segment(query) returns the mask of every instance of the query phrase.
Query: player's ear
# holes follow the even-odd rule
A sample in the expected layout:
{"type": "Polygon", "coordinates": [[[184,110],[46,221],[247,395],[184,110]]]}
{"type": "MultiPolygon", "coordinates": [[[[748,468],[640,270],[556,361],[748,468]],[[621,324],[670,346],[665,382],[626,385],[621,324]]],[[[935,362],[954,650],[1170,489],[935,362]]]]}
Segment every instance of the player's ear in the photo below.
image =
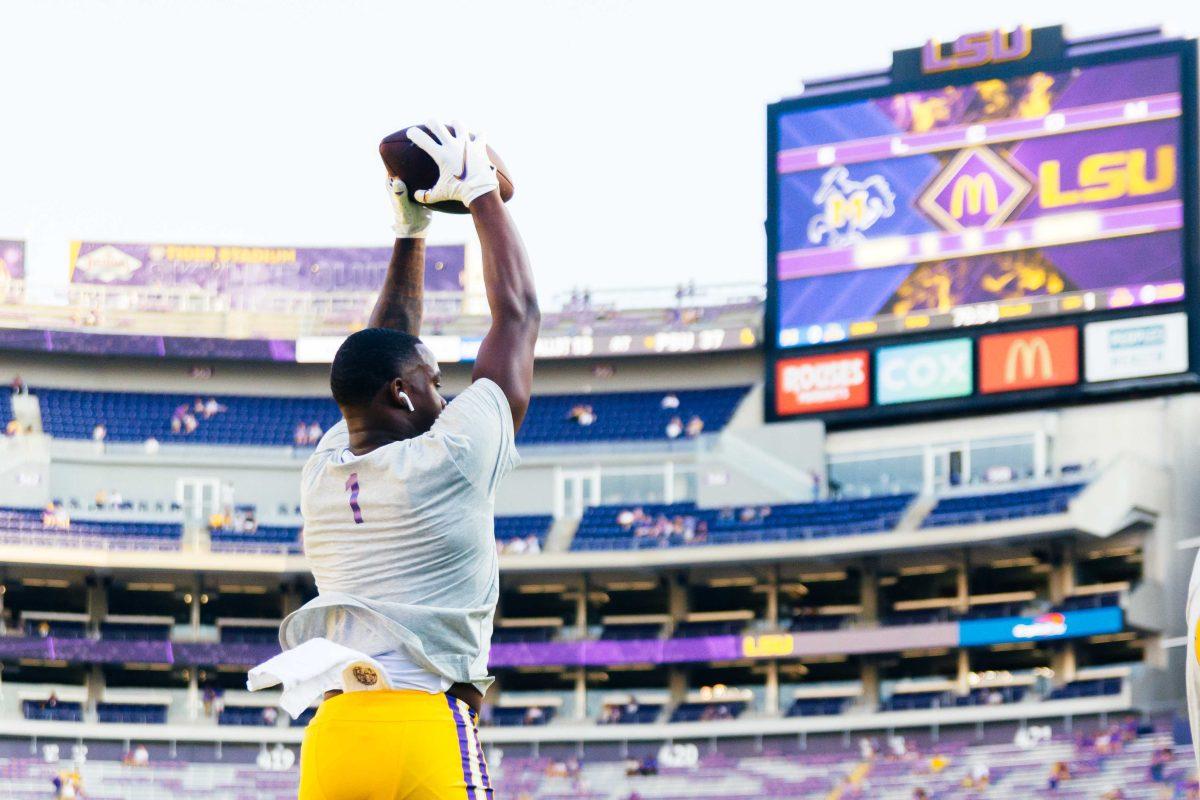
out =
{"type": "Polygon", "coordinates": [[[401,378],[397,377],[391,382],[390,387],[392,399],[395,404],[411,413],[415,410],[410,398],[405,391],[405,387],[401,378]]]}

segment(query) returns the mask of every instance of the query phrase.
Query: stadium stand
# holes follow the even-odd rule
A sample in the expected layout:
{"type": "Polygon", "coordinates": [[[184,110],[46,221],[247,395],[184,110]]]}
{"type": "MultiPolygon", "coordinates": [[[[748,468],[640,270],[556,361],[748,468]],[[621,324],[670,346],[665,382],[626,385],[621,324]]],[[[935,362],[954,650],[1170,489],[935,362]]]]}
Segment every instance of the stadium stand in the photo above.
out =
{"type": "Polygon", "coordinates": [[[710,544],[730,544],[794,540],[880,532],[893,528],[914,496],[909,493],[891,496],[858,500],[836,500],[741,509],[700,509],[693,503],[636,506],[595,506],[586,510],[572,544],[573,550],[637,549],[670,546],[710,544]]]}
{"type": "Polygon", "coordinates": [[[0,508],[0,541],[16,543],[44,543],[87,547],[96,546],[112,549],[177,549],[183,534],[182,523],[102,520],[89,520],[85,518],[67,518],[50,519],[42,508],[0,508]]]}
{"type": "MultiPolygon", "coordinates": [[[[555,755],[491,754],[489,768],[498,795],[546,800],[569,797],[584,800],[616,800],[636,795],[645,800],[838,797],[879,800],[911,800],[919,789],[929,798],[971,800],[998,795],[1017,797],[1051,797],[1068,800],[1096,800],[1119,787],[1125,800],[1158,800],[1164,797],[1184,798],[1196,785],[1188,777],[1190,749],[1173,745],[1170,734],[1161,730],[1127,734],[1124,726],[1093,726],[1075,738],[1060,735],[1031,747],[999,739],[994,733],[980,742],[961,734],[930,742],[906,736],[903,755],[861,755],[858,742],[810,738],[807,751],[769,742],[761,753],[713,751],[704,753],[687,765],[671,765],[651,750],[627,758],[555,755]],[[1061,763],[1065,768],[1055,790],[1047,789],[1052,768],[1061,763]],[[1155,774],[1150,767],[1161,753],[1167,754],[1155,774]],[[1115,739],[1117,747],[1102,744],[1115,739]]],[[[170,756],[164,748],[142,766],[126,766],[115,760],[90,759],[79,769],[83,785],[92,800],[156,800],[163,797],[214,800],[283,800],[296,797],[297,773],[254,764],[255,751],[232,761],[189,761],[170,756]]],[[[7,796],[19,800],[42,800],[53,777],[67,765],[7,752],[0,760],[7,796]]]]}
{"type": "Polygon", "coordinates": [[[924,522],[925,527],[984,523],[1031,516],[1046,515],[1065,512],[1071,499],[1078,494],[1085,484],[1073,483],[1064,485],[1037,488],[1018,491],[966,495],[941,498],[924,522]]]}
{"type": "MultiPolygon", "coordinates": [[[[29,390],[40,399],[44,429],[52,436],[68,439],[90,439],[98,422],[107,428],[107,442],[143,442],[152,437],[166,443],[259,446],[295,446],[296,425],[315,423],[325,432],[341,418],[331,399],[320,397],[221,396],[215,399],[220,410],[207,417],[199,410],[209,399],[191,395],[85,391],[72,389],[42,388],[29,390]],[[194,429],[182,422],[188,414],[196,421],[194,429]],[[182,420],[175,431],[174,419],[182,420]]],[[[698,416],[707,432],[719,431],[726,423],[749,388],[741,386],[696,390],[534,396],[517,443],[532,444],[668,440],[667,424],[676,416],[685,421],[698,416]],[[679,406],[665,410],[661,401],[666,394],[676,395],[679,406]],[[583,418],[573,410],[588,408],[590,413],[583,418]]],[[[12,417],[7,397],[0,411],[0,426],[12,417]]]]}

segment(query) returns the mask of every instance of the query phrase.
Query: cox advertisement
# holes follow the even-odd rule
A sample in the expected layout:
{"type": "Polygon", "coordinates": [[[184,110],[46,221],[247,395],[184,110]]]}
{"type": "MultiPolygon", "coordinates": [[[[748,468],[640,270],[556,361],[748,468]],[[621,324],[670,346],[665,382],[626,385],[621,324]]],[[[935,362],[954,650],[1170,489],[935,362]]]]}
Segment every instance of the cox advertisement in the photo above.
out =
{"type": "Polygon", "coordinates": [[[1085,326],[1086,377],[1089,382],[1094,382],[1173,374],[1188,371],[1188,350],[1187,318],[1185,312],[1162,315],[1091,323],[1085,326]]]}
{"type": "Polygon", "coordinates": [[[959,623],[959,646],[969,646],[1082,637],[1118,632],[1123,628],[1123,614],[1119,607],[1102,608],[1068,612],[1053,612],[1034,617],[1028,617],[963,621],[959,623]]]}
{"type": "Polygon", "coordinates": [[[968,337],[927,343],[880,348],[876,354],[876,402],[884,405],[969,396],[973,388],[973,357],[972,342],[968,337]]]}

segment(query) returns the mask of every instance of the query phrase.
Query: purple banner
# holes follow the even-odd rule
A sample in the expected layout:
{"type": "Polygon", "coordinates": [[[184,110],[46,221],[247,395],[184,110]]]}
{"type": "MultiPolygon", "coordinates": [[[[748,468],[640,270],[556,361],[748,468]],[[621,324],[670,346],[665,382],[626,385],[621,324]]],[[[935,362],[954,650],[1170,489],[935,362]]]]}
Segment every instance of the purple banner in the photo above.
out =
{"type": "MultiPolygon", "coordinates": [[[[234,308],[252,309],[261,297],[273,292],[320,293],[357,291],[375,293],[382,284],[393,248],[321,248],[83,242],[72,242],[70,277],[73,284],[86,284],[195,291],[228,298],[234,308]]],[[[426,255],[425,286],[429,292],[457,292],[463,289],[464,246],[428,246],[426,255]]]]}

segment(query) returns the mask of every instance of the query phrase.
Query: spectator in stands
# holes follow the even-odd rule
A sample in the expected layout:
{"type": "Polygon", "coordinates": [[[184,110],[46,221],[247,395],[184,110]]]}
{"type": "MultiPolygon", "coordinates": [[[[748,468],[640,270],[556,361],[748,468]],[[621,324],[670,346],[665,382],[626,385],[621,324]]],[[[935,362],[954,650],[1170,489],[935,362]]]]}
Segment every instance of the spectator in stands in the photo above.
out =
{"type": "Polygon", "coordinates": [[[963,787],[982,790],[987,788],[990,782],[990,768],[984,762],[976,762],[971,766],[969,775],[964,780],[963,787]]]}
{"type": "Polygon", "coordinates": [[[303,422],[298,422],[294,430],[293,439],[295,446],[300,447],[306,446],[312,443],[309,439],[308,432],[308,426],[303,422]]]}
{"type": "Polygon", "coordinates": [[[530,534],[525,537],[526,548],[526,552],[532,554],[537,554],[541,552],[541,546],[537,534],[530,534]]]}
{"type": "Polygon", "coordinates": [[[14,375],[14,376],[10,385],[11,386],[12,394],[17,395],[28,394],[28,389],[20,375],[14,375]]]}
{"type": "Polygon", "coordinates": [[[144,452],[148,455],[156,455],[160,449],[160,443],[158,439],[152,436],[145,440],[144,445],[144,452]]]}
{"type": "Polygon", "coordinates": [[[5,428],[5,435],[10,438],[18,436],[23,432],[19,423],[15,418],[8,421],[5,428]]]}
{"type": "Polygon", "coordinates": [[[676,439],[684,432],[684,425],[681,418],[676,415],[671,418],[667,424],[665,430],[666,436],[670,439],[676,439]]]}
{"type": "Polygon", "coordinates": [[[1155,782],[1163,782],[1165,779],[1165,771],[1172,759],[1173,753],[1170,747],[1157,750],[1152,755],[1149,771],[1151,780],[1155,782]]]}
{"type": "Polygon", "coordinates": [[[1052,765],[1047,785],[1050,790],[1057,790],[1060,784],[1064,781],[1070,779],[1070,771],[1066,762],[1062,761],[1057,761],[1052,765]]]}
{"type": "Polygon", "coordinates": [[[545,716],[543,709],[539,706],[530,706],[526,711],[524,718],[523,724],[528,726],[541,724],[545,716]]]}
{"type": "Polygon", "coordinates": [[[688,438],[696,438],[704,431],[704,421],[697,415],[693,415],[689,420],[685,428],[685,432],[688,438]]]}
{"type": "Polygon", "coordinates": [[[269,726],[275,726],[278,719],[278,711],[272,706],[267,706],[262,711],[262,717],[264,725],[269,726]]]}
{"type": "Polygon", "coordinates": [[[47,621],[40,621],[37,626],[37,633],[40,638],[48,638],[51,633],[51,627],[47,621]]]}
{"type": "Polygon", "coordinates": [[[311,444],[316,445],[320,440],[324,432],[319,422],[314,420],[308,427],[308,437],[311,444]]]}
{"type": "Polygon", "coordinates": [[[1100,800],[1126,800],[1126,796],[1123,790],[1119,787],[1113,787],[1101,795],[1100,800]]]}
{"type": "Polygon", "coordinates": [[[202,694],[202,702],[205,715],[211,717],[212,715],[214,703],[216,699],[216,693],[214,689],[211,685],[206,685],[202,694]]]}
{"type": "Polygon", "coordinates": [[[678,396],[673,393],[668,393],[662,398],[661,405],[662,409],[667,410],[674,410],[679,408],[680,404],[678,396]]]}
{"type": "Polygon", "coordinates": [[[92,439],[98,451],[103,451],[103,444],[106,439],[107,431],[105,424],[101,421],[96,424],[93,428],[92,435],[92,439]]]}
{"type": "Polygon", "coordinates": [[[588,404],[576,404],[571,410],[568,415],[569,418],[581,427],[586,427],[592,425],[596,420],[596,415],[592,406],[588,404]]]}
{"type": "Polygon", "coordinates": [[[204,420],[210,419],[217,414],[226,410],[226,406],[219,403],[214,397],[210,397],[204,404],[202,412],[204,420]]]}
{"type": "Polygon", "coordinates": [[[929,794],[924,788],[918,787],[914,789],[913,796],[913,800],[929,800],[929,794]]]}

